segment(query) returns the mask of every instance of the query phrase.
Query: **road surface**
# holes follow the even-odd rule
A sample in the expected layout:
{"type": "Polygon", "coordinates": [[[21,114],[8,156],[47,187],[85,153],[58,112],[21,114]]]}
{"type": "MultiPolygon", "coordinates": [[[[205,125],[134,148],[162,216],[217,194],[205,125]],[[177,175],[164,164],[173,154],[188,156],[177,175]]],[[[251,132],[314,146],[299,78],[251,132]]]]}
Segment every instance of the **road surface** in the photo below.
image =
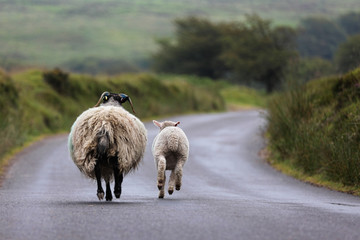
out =
{"type": "Polygon", "coordinates": [[[265,120],[257,110],[248,111],[182,116],[169,119],[181,122],[180,126],[187,133],[190,143],[190,157],[184,169],[183,184],[182,189],[171,196],[166,194],[164,199],[158,199],[155,167],[150,150],[151,143],[158,130],[152,123],[146,123],[149,140],[144,161],[137,172],[130,174],[124,178],[122,195],[120,199],[115,199],[111,202],[99,201],[96,195],[96,182],[83,177],[69,157],[66,135],[52,137],[35,144],[16,156],[14,163],[0,189],[0,240],[45,239],[168,239],[302,239],[360,239],[360,198],[312,186],[283,175],[270,167],[259,157],[258,152],[265,145],[261,135],[265,120]]]}

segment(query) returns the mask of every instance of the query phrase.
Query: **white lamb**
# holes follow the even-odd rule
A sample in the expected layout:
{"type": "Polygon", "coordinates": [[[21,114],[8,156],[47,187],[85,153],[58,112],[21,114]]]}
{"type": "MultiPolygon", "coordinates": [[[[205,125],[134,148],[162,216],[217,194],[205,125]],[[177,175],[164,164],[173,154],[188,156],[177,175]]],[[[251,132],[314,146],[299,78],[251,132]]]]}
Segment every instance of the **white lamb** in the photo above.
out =
{"type": "Polygon", "coordinates": [[[173,192],[175,187],[178,192],[181,188],[182,172],[183,167],[188,158],[189,152],[189,142],[185,134],[181,128],[176,126],[181,122],[176,122],[168,121],[160,122],[153,120],[154,125],[159,127],[160,131],[158,135],[154,139],[152,147],[152,151],[157,169],[158,173],[157,178],[158,189],[160,190],[159,194],[159,198],[164,198],[165,178],[166,180],[165,170],[171,170],[168,192],[171,195],[173,192]]]}

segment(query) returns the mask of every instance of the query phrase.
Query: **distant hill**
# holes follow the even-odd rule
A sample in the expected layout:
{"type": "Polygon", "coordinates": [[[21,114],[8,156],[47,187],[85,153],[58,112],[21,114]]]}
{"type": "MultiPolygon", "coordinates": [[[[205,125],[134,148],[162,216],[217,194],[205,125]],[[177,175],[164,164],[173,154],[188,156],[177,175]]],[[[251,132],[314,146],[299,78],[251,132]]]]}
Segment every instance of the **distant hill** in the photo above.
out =
{"type": "Polygon", "coordinates": [[[148,64],[146,60],[156,48],[155,38],[170,37],[173,30],[172,19],[192,15],[202,16],[217,21],[242,20],[245,13],[258,13],[262,18],[273,19],[274,24],[296,25],[300,19],[310,15],[323,15],[334,17],[352,10],[360,10],[358,0],[304,0],[300,1],[294,0],[210,0],[194,1],[186,0],[182,1],[174,0],[70,0],[26,0],[0,0],[0,67],[9,69],[19,65],[52,67],[56,66],[67,67],[80,63],[79,69],[84,68],[85,70],[105,61],[113,61],[115,66],[122,63],[124,70],[136,71],[137,67],[144,67],[148,64]]]}

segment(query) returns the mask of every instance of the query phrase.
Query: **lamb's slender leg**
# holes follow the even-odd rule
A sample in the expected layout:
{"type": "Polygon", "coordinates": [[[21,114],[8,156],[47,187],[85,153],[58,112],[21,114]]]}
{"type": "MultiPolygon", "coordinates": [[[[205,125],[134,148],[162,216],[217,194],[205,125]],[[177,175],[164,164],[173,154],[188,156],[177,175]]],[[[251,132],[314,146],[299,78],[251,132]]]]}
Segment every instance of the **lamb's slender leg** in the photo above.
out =
{"type": "Polygon", "coordinates": [[[166,175],[164,170],[164,172],[163,179],[164,183],[160,189],[158,190],[160,190],[159,193],[159,198],[164,198],[165,193],[164,192],[165,187],[166,175]]]}
{"type": "Polygon", "coordinates": [[[157,179],[158,189],[161,190],[161,189],[165,184],[165,176],[166,164],[166,160],[164,156],[160,155],[161,156],[157,156],[156,163],[157,161],[157,168],[158,172],[157,179]]]}
{"type": "Polygon", "coordinates": [[[171,195],[174,191],[175,181],[176,177],[174,169],[173,171],[172,169],[169,182],[168,193],[171,195]]]}
{"type": "Polygon", "coordinates": [[[108,180],[106,180],[106,195],[105,197],[106,201],[112,201],[112,195],[110,185],[110,181],[108,180]]]}
{"type": "Polygon", "coordinates": [[[100,201],[101,200],[104,198],[104,191],[101,184],[101,171],[99,162],[97,162],[95,166],[95,173],[97,181],[97,195],[100,201]]]}
{"type": "Polygon", "coordinates": [[[182,158],[184,159],[179,159],[179,160],[176,165],[175,168],[174,173],[175,171],[175,187],[177,191],[179,191],[181,187],[182,183],[182,174],[183,166],[186,160],[186,158],[182,158]]]}
{"type": "Polygon", "coordinates": [[[121,187],[123,179],[123,173],[120,172],[118,165],[114,165],[114,176],[115,180],[114,193],[116,198],[120,198],[121,193],[122,191],[122,187],[121,187]]]}

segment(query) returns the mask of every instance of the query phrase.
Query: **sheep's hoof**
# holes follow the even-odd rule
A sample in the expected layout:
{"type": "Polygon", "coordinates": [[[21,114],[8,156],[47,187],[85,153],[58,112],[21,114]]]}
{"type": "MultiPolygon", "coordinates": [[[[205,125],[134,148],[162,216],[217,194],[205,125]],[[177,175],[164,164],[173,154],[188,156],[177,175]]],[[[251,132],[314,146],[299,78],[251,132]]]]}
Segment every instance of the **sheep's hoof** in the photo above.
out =
{"type": "Polygon", "coordinates": [[[111,188],[107,188],[106,190],[106,194],[105,197],[106,201],[112,201],[112,200],[113,196],[112,198],[112,193],[110,189],[111,188]]]}
{"type": "Polygon", "coordinates": [[[98,191],[97,196],[99,200],[103,200],[104,198],[104,192],[99,192],[98,191]]]}
{"type": "Polygon", "coordinates": [[[164,198],[164,193],[159,193],[158,199],[159,197],[160,199],[164,198]]]}
{"type": "Polygon", "coordinates": [[[179,191],[181,187],[181,185],[176,185],[176,190],[179,191]]]}
{"type": "Polygon", "coordinates": [[[119,188],[119,186],[115,186],[114,190],[114,194],[116,198],[120,198],[121,192],[122,194],[122,190],[121,185],[119,188]]]}
{"type": "Polygon", "coordinates": [[[173,189],[169,189],[168,192],[171,196],[174,191],[173,189]]]}
{"type": "Polygon", "coordinates": [[[106,200],[107,201],[112,201],[112,194],[106,194],[106,198],[105,196],[106,200]]]}

